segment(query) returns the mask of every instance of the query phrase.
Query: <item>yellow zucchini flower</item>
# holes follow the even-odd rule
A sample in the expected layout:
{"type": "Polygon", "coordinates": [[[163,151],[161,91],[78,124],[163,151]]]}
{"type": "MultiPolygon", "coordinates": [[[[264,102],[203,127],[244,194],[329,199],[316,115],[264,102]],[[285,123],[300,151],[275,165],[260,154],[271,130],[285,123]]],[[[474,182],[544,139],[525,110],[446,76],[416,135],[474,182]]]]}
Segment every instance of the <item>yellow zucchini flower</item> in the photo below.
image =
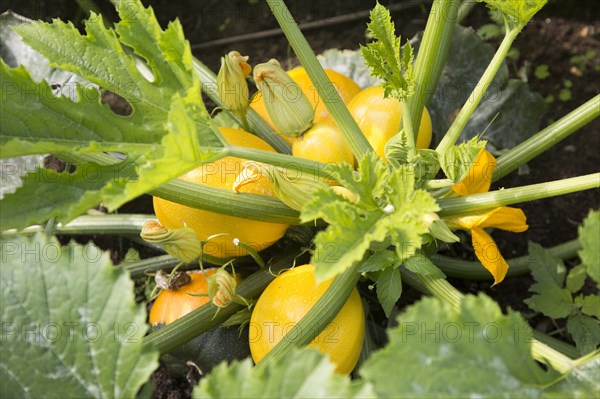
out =
{"type": "Polygon", "coordinates": [[[496,167],[496,160],[493,155],[484,148],[483,148],[476,157],[467,174],[461,181],[452,186],[452,190],[459,195],[465,195],[488,192],[491,184],[492,175],[496,167]]]}
{"type": "Polygon", "coordinates": [[[464,216],[449,220],[447,222],[448,227],[470,230],[472,235],[472,244],[474,248],[476,256],[485,268],[491,273],[494,278],[494,285],[500,283],[504,278],[508,270],[508,264],[502,256],[496,244],[490,235],[483,228],[492,227],[513,232],[522,232],[528,229],[526,222],[526,217],[524,213],[521,209],[509,207],[500,207],[486,213],[464,216]]]}
{"type": "MultiPolygon", "coordinates": [[[[472,243],[476,256],[482,264],[494,277],[494,285],[502,282],[508,272],[508,264],[502,256],[496,244],[492,238],[484,229],[490,227],[513,232],[522,232],[528,229],[525,213],[521,209],[509,207],[499,207],[487,212],[459,217],[447,221],[448,227],[469,230],[472,236],[472,243]]],[[[490,188],[492,176],[496,166],[496,158],[483,148],[475,159],[466,176],[459,182],[452,186],[452,190],[459,195],[466,195],[487,192],[490,188]]]]}

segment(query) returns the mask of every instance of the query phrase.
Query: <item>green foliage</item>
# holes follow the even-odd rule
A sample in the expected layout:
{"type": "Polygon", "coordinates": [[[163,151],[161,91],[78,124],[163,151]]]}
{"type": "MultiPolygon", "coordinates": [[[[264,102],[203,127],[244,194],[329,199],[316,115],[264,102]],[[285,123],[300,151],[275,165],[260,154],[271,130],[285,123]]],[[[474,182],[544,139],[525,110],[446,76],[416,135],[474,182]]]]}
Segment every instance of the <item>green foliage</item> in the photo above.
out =
{"type": "Polygon", "coordinates": [[[212,370],[210,374],[201,380],[199,385],[193,391],[192,398],[196,399],[223,398],[326,398],[330,397],[351,398],[372,398],[376,397],[370,385],[359,381],[351,381],[348,377],[340,375],[335,372],[335,366],[323,355],[314,350],[308,349],[294,350],[284,357],[276,359],[259,367],[252,367],[252,362],[248,359],[241,362],[234,362],[229,365],[223,363],[212,370]]]}
{"type": "Polygon", "coordinates": [[[486,3],[492,10],[500,13],[508,24],[511,25],[511,29],[522,29],[533,16],[546,4],[547,0],[478,0],[486,3]]]}
{"type": "Polygon", "coordinates": [[[438,158],[438,154],[435,150],[427,149],[418,149],[416,154],[409,148],[403,128],[399,133],[390,139],[386,144],[384,150],[386,159],[393,167],[398,168],[403,165],[407,165],[414,171],[415,177],[415,183],[420,184],[435,177],[440,166],[438,158]]]}
{"type": "Polygon", "coordinates": [[[511,311],[505,316],[495,301],[483,295],[463,297],[459,311],[438,299],[426,298],[411,306],[398,317],[399,326],[389,332],[390,343],[381,350],[373,354],[360,370],[361,377],[372,384],[379,397],[452,397],[456,398],[473,397],[539,397],[539,388],[553,382],[558,375],[552,370],[544,371],[531,356],[531,348],[528,340],[531,330],[521,316],[511,311]]]}
{"type": "Polygon", "coordinates": [[[537,66],[534,71],[534,75],[537,79],[542,80],[543,80],[550,76],[549,67],[546,63],[541,65],[537,66]]]}
{"type": "Polygon", "coordinates": [[[392,97],[404,102],[414,94],[413,57],[413,50],[409,42],[401,49],[401,38],[395,35],[395,27],[388,10],[378,2],[370,14],[370,22],[367,26],[375,41],[361,47],[361,52],[366,64],[371,68],[371,75],[385,80],[382,84],[385,97],[392,97]]]}
{"type": "MultiPolygon", "coordinates": [[[[52,152],[78,154],[113,151],[127,154],[127,158],[119,167],[130,172],[125,175],[96,167],[102,174],[91,176],[81,173],[71,176],[73,189],[85,191],[92,182],[95,205],[102,201],[110,210],[180,175],[203,161],[215,156],[214,151],[208,151],[206,147],[223,147],[222,143],[210,126],[210,119],[200,97],[200,83],[193,71],[191,52],[178,22],[171,23],[163,32],[150,8],[143,8],[140,2],[116,2],[121,20],[113,30],[105,28],[101,17],[94,14],[85,23],[87,35],[83,35],[71,24],[56,20],[51,23],[37,22],[25,23],[14,28],[23,38],[24,42],[50,60],[50,66],[71,72],[92,83],[88,85],[77,84],[71,98],[64,96],[57,97],[46,81],[37,82],[24,67],[10,68],[3,60],[0,64],[0,85],[17,89],[3,93],[1,150],[3,157],[52,152]],[[97,86],[121,95],[134,110],[127,116],[117,115],[101,101],[101,93],[97,86]],[[137,66],[141,63],[151,70],[152,80],[137,66]],[[124,48],[131,48],[135,55],[129,53],[124,48]],[[136,7],[136,12],[131,12],[131,7],[136,7]]],[[[48,192],[54,183],[35,177],[27,178],[25,187],[10,196],[2,216],[3,228],[22,227],[33,221],[38,223],[55,215],[62,222],[66,222],[90,207],[92,194],[66,197],[56,209],[47,209],[43,198],[38,204],[31,193],[48,192]],[[18,221],[5,222],[4,217],[14,211],[13,204],[28,202],[31,212],[18,221]]]]}
{"type": "Polygon", "coordinates": [[[598,320],[586,315],[578,313],[569,317],[567,321],[567,330],[572,337],[577,347],[581,354],[586,354],[596,350],[600,342],[600,328],[598,324],[598,320]]]}
{"type": "Polygon", "coordinates": [[[141,343],[147,329],[145,307],[135,303],[132,282],[124,269],[112,267],[109,254],[90,244],[84,246],[72,244],[62,247],[56,239],[39,234],[31,238],[15,237],[2,239],[1,291],[0,312],[3,327],[0,357],[1,397],[134,397],[138,390],[158,365],[158,354],[141,343]]]}
{"type": "Polygon", "coordinates": [[[454,146],[444,154],[441,154],[440,165],[446,176],[454,182],[460,182],[466,175],[473,164],[476,158],[483,148],[485,148],[487,142],[481,140],[477,137],[475,137],[470,140],[454,146]]]}
{"type": "Polygon", "coordinates": [[[591,211],[583,222],[582,226],[579,227],[579,241],[581,242],[582,250],[578,253],[583,263],[583,264],[587,266],[587,274],[598,284],[600,284],[600,249],[597,244],[600,242],[600,211],[591,211]]]}
{"type": "Polygon", "coordinates": [[[564,102],[570,101],[572,97],[572,93],[570,89],[565,87],[561,89],[558,95],[559,100],[563,101],[564,102]]]}
{"type": "Polygon", "coordinates": [[[386,267],[379,275],[377,279],[376,291],[378,299],[387,317],[389,317],[396,303],[400,297],[402,292],[402,284],[400,272],[398,267],[386,267]]]}
{"type": "Polygon", "coordinates": [[[538,311],[553,319],[567,318],[567,330],[572,337],[578,349],[582,355],[593,351],[600,343],[600,327],[598,323],[598,316],[600,312],[600,298],[596,295],[575,295],[580,291],[584,284],[586,276],[586,267],[582,264],[575,267],[567,273],[562,261],[553,256],[539,245],[531,243],[529,251],[530,269],[536,282],[528,290],[536,294],[524,301],[532,310],[538,311]]]}
{"type": "Polygon", "coordinates": [[[445,274],[432,262],[426,256],[417,255],[408,259],[405,263],[406,268],[416,274],[425,275],[430,276],[434,278],[446,278],[445,274]]]}
{"type": "Polygon", "coordinates": [[[397,264],[398,262],[398,258],[395,252],[385,249],[383,250],[377,251],[368,257],[365,261],[360,264],[358,271],[361,272],[374,272],[379,271],[397,264]]]}
{"type": "Polygon", "coordinates": [[[543,398],[562,399],[566,397],[584,399],[598,397],[598,392],[600,392],[600,354],[596,353],[591,355],[586,356],[575,361],[575,366],[572,372],[563,379],[544,392],[543,398]]]}
{"type": "Polygon", "coordinates": [[[308,222],[322,217],[329,225],[327,229],[318,233],[314,241],[316,247],[311,261],[316,267],[317,280],[324,280],[343,272],[355,262],[362,260],[365,254],[372,244],[390,241],[400,261],[407,259],[419,249],[423,241],[422,236],[429,231],[422,218],[423,215],[439,210],[435,201],[427,191],[414,188],[414,172],[408,167],[402,167],[392,170],[375,154],[371,153],[360,160],[357,175],[350,165],[340,165],[334,173],[337,180],[358,198],[356,204],[329,189],[317,191],[312,201],[306,204],[301,215],[302,222],[308,222]]]}
{"type": "Polygon", "coordinates": [[[587,70],[588,64],[593,61],[596,56],[596,51],[592,50],[588,50],[585,54],[577,55],[572,56],[568,61],[575,66],[583,73],[587,70]]]}
{"type": "Polygon", "coordinates": [[[497,38],[503,35],[502,27],[494,23],[489,23],[491,24],[486,24],[480,27],[477,31],[478,36],[480,36],[482,40],[489,40],[497,38]]]}
{"type": "MultiPolygon", "coordinates": [[[[518,80],[509,80],[508,69],[505,62],[500,68],[488,91],[461,135],[459,141],[467,141],[485,131],[485,138],[497,149],[512,148],[538,131],[545,108],[544,98],[538,94],[531,92],[525,82],[518,80]]],[[[457,26],[452,38],[451,48],[436,91],[427,105],[432,118],[434,139],[439,141],[447,130],[460,107],[466,102],[477,81],[474,77],[480,77],[495,52],[489,44],[485,43],[470,29],[457,26]]],[[[364,61],[357,51],[331,49],[324,52],[319,58],[323,66],[335,70],[360,82],[361,87],[379,84],[377,79],[366,79],[364,61]]],[[[419,34],[409,41],[417,53],[422,34],[419,34]]]]}
{"type": "MultiPolygon", "coordinates": [[[[512,148],[538,131],[545,108],[544,99],[538,94],[530,91],[526,83],[520,80],[509,79],[508,68],[505,61],[500,67],[488,90],[457,141],[467,141],[485,131],[484,138],[497,149],[512,148]]],[[[465,102],[469,101],[469,96],[494,54],[494,49],[488,44],[482,41],[471,29],[457,26],[453,34],[447,61],[434,94],[428,106],[433,126],[434,141],[440,141],[465,102]]],[[[420,34],[410,40],[417,53],[422,35],[420,34]]]]}

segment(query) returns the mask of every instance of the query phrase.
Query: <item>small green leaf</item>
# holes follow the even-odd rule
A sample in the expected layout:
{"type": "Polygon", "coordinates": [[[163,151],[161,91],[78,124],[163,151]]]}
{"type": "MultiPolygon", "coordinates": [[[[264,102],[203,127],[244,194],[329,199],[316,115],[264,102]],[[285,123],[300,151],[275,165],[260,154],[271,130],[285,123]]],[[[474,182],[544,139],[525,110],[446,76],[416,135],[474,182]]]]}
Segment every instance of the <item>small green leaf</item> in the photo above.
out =
{"type": "Polygon", "coordinates": [[[518,29],[524,27],[531,18],[546,4],[547,0],[478,0],[486,3],[492,10],[496,10],[502,14],[506,20],[518,29]]]}
{"type": "Polygon", "coordinates": [[[300,350],[296,349],[285,356],[260,367],[254,367],[249,359],[239,362],[235,361],[228,365],[223,363],[213,369],[210,374],[201,379],[199,385],[195,387],[192,395],[193,399],[246,398],[328,398],[332,397],[349,398],[374,398],[375,395],[370,385],[361,381],[351,381],[349,377],[340,375],[335,372],[335,367],[326,357],[313,349],[305,349],[300,350]]]}
{"type": "Polygon", "coordinates": [[[587,268],[584,264],[580,264],[569,271],[566,280],[566,287],[571,293],[575,293],[580,290],[583,286],[585,282],[587,275],[587,268]]]}
{"type": "Polygon", "coordinates": [[[375,272],[383,270],[392,266],[399,263],[398,258],[395,252],[388,250],[381,250],[374,253],[363,262],[359,267],[358,271],[362,273],[371,272],[375,272]]]}
{"type": "Polygon", "coordinates": [[[414,94],[413,57],[412,46],[408,43],[401,49],[401,38],[395,35],[395,27],[388,10],[378,2],[370,14],[370,21],[367,26],[375,41],[361,47],[361,51],[366,64],[371,68],[371,75],[385,80],[382,84],[385,98],[392,97],[404,102],[414,94]]]}
{"type": "Polygon", "coordinates": [[[405,261],[405,265],[407,269],[417,274],[423,275],[427,275],[436,278],[445,278],[446,276],[442,271],[425,256],[421,255],[417,255],[410,258],[405,261]]]}
{"type": "Polygon", "coordinates": [[[553,319],[564,318],[571,314],[573,306],[573,301],[570,290],[560,288],[553,284],[546,282],[544,283],[535,283],[530,288],[530,292],[536,292],[537,294],[524,300],[530,309],[540,312],[553,319]]]}
{"type": "Polygon", "coordinates": [[[486,24],[477,29],[477,35],[481,37],[482,40],[490,40],[499,37],[503,35],[503,31],[501,27],[494,23],[489,23],[491,24],[486,24]]]}
{"type": "Polygon", "coordinates": [[[532,274],[536,282],[544,282],[553,283],[562,289],[565,279],[566,269],[561,259],[554,256],[547,250],[538,244],[531,242],[529,244],[529,262],[532,274]]]}
{"type": "Polygon", "coordinates": [[[584,297],[583,297],[581,310],[584,314],[595,317],[600,320],[600,296],[596,295],[589,295],[584,297]]]}
{"type": "Polygon", "coordinates": [[[572,93],[570,89],[568,88],[564,88],[562,89],[561,89],[558,96],[559,100],[563,101],[564,102],[571,100],[572,96],[572,93]]]}
{"type": "Polygon", "coordinates": [[[145,307],[135,303],[133,285],[125,269],[112,267],[109,254],[90,244],[84,246],[72,244],[62,247],[56,239],[39,234],[29,238],[19,237],[2,238],[1,294],[0,311],[2,326],[2,344],[0,348],[0,397],[135,397],[137,391],[149,378],[158,365],[158,353],[142,345],[142,339],[148,329],[145,307]]]}
{"type": "Polygon", "coordinates": [[[487,142],[481,140],[477,137],[475,137],[470,140],[454,146],[449,149],[445,154],[441,154],[440,159],[440,165],[446,176],[454,182],[458,182],[464,178],[472,166],[477,156],[483,148],[485,148],[487,142]]]}
{"type": "Polygon", "coordinates": [[[389,163],[395,168],[405,165],[411,165],[415,176],[414,181],[421,184],[427,180],[435,178],[440,166],[438,153],[434,150],[428,149],[419,149],[416,155],[413,155],[408,146],[406,136],[403,129],[387,142],[384,149],[385,156],[389,163]]]}
{"type": "Polygon", "coordinates": [[[450,397],[454,398],[477,397],[540,397],[539,387],[551,383],[559,374],[552,370],[544,371],[531,356],[531,329],[519,314],[511,311],[505,316],[493,300],[483,295],[476,297],[470,295],[462,299],[459,311],[438,299],[426,298],[409,307],[398,318],[399,326],[389,331],[390,343],[370,357],[360,370],[363,379],[372,383],[379,397],[450,397]]]}
{"type": "Polygon", "coordinates": [[[535,70],[534,71],[534,75],[537,79],[541,80],[545,79],[550,76],[549,68],[547,64],[543,64],[538,66],[537,66],[535,70]]]}
{"type": "Polygon", "coordinates": [[[582,246],[582,250],[578,253],[582,261],[587,267],[587,274],[598,284],[600,284],[600,249],[598,245],[600,241],[600,211],[591,211],[583,222],[582,226],[579,227],[579,240],[582,246]]]}
{"type": "Polygon", "coordinates": [[[448,243],[459,242],[460,238],[450,230],[450,229],[444,221],[440,219],[441,220],[434,220],[432,224],[431,224],[429,228],[431,236],[436,239],[448,243]]]}
{"type": "Polygon", "coordinates": [[[582,355],[588,354],[596,349],[600,343],[600,325],[598,324],[598,320],[586,315],[581,314],[577,314],[568,318],[567,323],[567,330],[575,342],[577,348],[582,355]]]}
{"type": "Polygon", "coordinates": [[[377,280],[376,290],[378,299],[384,310],[386,317],[389,317],[396,303],[400,297],[402,292],[402,285],[400,272],[397,267],[386,267],[380,274],[377,280]]]}

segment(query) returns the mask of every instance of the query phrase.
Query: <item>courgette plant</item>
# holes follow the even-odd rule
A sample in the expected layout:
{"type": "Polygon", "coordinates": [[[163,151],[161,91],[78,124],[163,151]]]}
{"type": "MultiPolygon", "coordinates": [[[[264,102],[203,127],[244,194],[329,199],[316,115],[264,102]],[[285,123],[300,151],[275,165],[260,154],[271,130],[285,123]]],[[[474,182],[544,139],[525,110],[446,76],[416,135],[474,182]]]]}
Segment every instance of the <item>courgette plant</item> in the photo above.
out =
{"type": "MultiPolygon", "coordinates": [[[[484,0],[505,21],[505,37],[468,98],[434,150],[416,150],[415,140],[424,106],[430,104],[446,63],[459,16],[459,0],[434,0],[416,57],[410,43],[403,46],[386,9],[379,4],[373,9],[368,27],[375,39],[360,50],[364,60],[387,94],[402,103],[403,127],[386,147],[386,161],[377,156],[338,95],[326,89],[331,82],[282,0],[268,0],[269,6],[322,99],[356,156],[358,168],[345,164],[333,167],[289,155],[289,146],[252,110],[242,117],[229,112],[215,89],[217,76],[193,56],[178,20],[161,29],[153,13],[140,2],[113,0],[121,21],[107,29],[101,16],[93,13],[85,23],[85,34],[64,21],[11,23],[23,42],[48,60],[48,69],[39,76],[28,71],[20,55],[7,53],[0,64],[2,158],[51,153],[76,167],[73,173],[38,169],[24,176],[22,187],[2,198],[2,344],[0,366],[2,396],[134,397],[158,365],[158,357],[223,322],[245,306],[235,302],[219,310],[211,302],[147,336],[146,310],[134,301],[132,280],[161,269],[171,270],[181,262],[169,255],[112,266],[109,257],[92,245],[60,245],[52,233],[137,235],[149,215],[83,215],[100,203],[110,211],[145,193],[193,207],[256,220],[288,224],[322,225],[312,240],[311,262],[318,280],[335,278],[327,292],[291,331],[295,340],[283,340],[254,368],[249,360],[216,367],[194,390],[193,397],[319,396],[368,397],[468,396],[582,397],[599,392],[597,342],[586,340],[584,357],[571,345],[532,330],[517,312],[502,313],[498,304],[484,295],[463,295],[448,282],[445,275],[501,281],[506,276],[529,272],[530,265],[581,257],[580,273],[567,281],[599,280],[598,253],[593,249],[599,213],[591,213],[578,240],[505,262],[501,255],[490,261],[480,248],[498,249],[483,228],[494,227],[517,232],[527,228],[523,213],[509,205],[600,187],[600,173],[489,192],[490,184],[522,166],[600,115],[600,94],[494,159],[479,136],[457,143],[495,79],[514,40],[530,19],[546,4],[545,0],[484,0]],[[366,352],[354,380],[336,374],[327,357],[303,348],[334,318],[362,276],[375,282],[377,297],[389,317],[405,282],[430,295],[399,315],[399,326],[389,329],[389,343],[379,351],[366,352]],[[193,168],[227,156],[234,156],[335,181],[354,194],[346,198],[324,187],[307,193],[299,210],[289,207],[283,187],[281,200],[225,191],[174,179],[193,168]],[[233,120],[244,125],[279,151],[275,153],[228,145],[201,99],[202,90],[233,120]],[[463,262],[436,254],[438,242],[455,242],[454,229],[470,231],[479,262],[463,262]],[[102,89],[114,92],[131,104],[131,115],[117,115],[101,102],[102,89]],[[57,90],[49,76],[59,71],[79,83],[57,90]]],[[[278,272],[291,266],[300,248],[277,256],[237,286],[236,295],[256,299],[278,272]]],[[[566,313],[590,317],[592,336],[597,329],[596,296],[571,298],[566,313]]],[[[538,266],[536,293],[552,298],[562,293],[562,280],[551,286],[538,266]]]]}

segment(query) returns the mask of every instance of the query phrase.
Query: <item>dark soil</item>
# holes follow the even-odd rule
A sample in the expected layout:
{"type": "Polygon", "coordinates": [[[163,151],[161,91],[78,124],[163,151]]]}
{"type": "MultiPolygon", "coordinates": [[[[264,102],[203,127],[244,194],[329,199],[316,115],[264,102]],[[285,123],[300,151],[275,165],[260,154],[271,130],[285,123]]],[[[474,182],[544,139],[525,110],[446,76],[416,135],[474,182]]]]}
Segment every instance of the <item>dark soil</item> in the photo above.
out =
{"type": "MultiPolygon", "coordinates": [[[[600,92],[600,20],[600,2],[593,0],[550,0],[548,5],[523,31],[515,44],[521,56],[510,64],[514,76],[523,68],[528,68],[530,86],[545,97],[552,96],[542,127],[559,119],[600,92]],[[592,49],[596,55],[584,65],[575,65],[569,60],[572,56],[585,54],[592,49]],[[544,79],[537,79],[533,73],[536,66],[548,64],[550,75],[544,79]],[[567,79],[572,83],[570,100],[559,100],[559,94],[567,79]]],[[[250,56],[253,64],[277,57],[284,65],[296,65],[297,61],[283,36],[237,41],[226,45],[198,46],[219,39],[277,28],[276,23],[264,2],[248,1],[178,1],[156,0],[150,2],[163,26],[176,17],[180,19],[196,56],[214,70],[218,69],[220,56],[233,49],[250,56]]],[[[503,254],[508,258],[527,253],[527,241],[534,241],[545,247],[556,245],[577,237],[577,228],[591,209],[599,209],[599,190],[590,190],[521,205],[528,217],[529,230],[521,234],[495,232],[494,236],[503,254]]],[[[600,121],[596,120],[531,162],[526,173],[513,173],[496,183],[495,187],[514,187],[598,172],[600,161],[600,121]]],[[[523,303],[532,281],[529,276],[511,277],[492,289],[489,281],[479,282],[451,281],[461,290],[472,293],[483,291],[494,297],[504,307],[523,311],[526,317],[533,315],[523,303]]],[[[329,48],[357,48],[359,43],[364,43],[367,17],[354,21],[305,32],[308,41],[317,53],[329,48]]],[[[307,1],[289,2],[292,13],[298,22],[309,22],[370,9],[372,2],[335,0],[326,2],[307,1]]],[[[34,7],[27,2],[5,1],[2,5],[28,17],[47,19],[58,16],[77,21],[81,16],[75,1],[63,0],[36,1],[34,7]]],[[[404,37],[411,37],[425,26],[426,10],[412,1],[393,13],[398,31],[404,37]]],[[[190,388],[186,380],[174,379],[162,368],[154,374],[155,397],[178,398],[190,396],[190,388]]],[[[93,237],[98,244],[113,251],[115,260],[119,260],[130,246],[140,247],[125,240],[93,237]]],[[[126,213],[152,213],[151,201],[147,195],[125,206],[119,212],[126,213]]],[[[464,23],[477,27],[489,22],[485,8],[479,5],[464,23]]],[[[404,306],[418,298],[418,293],[407,287],[398,306],[404,306]]],[[[117,19],[108,1],[96,1],[100,8],[110,19],[117,19]]],[[[547,319],[537,317],[531,320],[534,327],[544,330],[549,324],[547,319]]],[[[145,248],[142,255],[151,255],[145,248]]],[[[398,3],[381,1],[385,5],[398,3]]]]}

